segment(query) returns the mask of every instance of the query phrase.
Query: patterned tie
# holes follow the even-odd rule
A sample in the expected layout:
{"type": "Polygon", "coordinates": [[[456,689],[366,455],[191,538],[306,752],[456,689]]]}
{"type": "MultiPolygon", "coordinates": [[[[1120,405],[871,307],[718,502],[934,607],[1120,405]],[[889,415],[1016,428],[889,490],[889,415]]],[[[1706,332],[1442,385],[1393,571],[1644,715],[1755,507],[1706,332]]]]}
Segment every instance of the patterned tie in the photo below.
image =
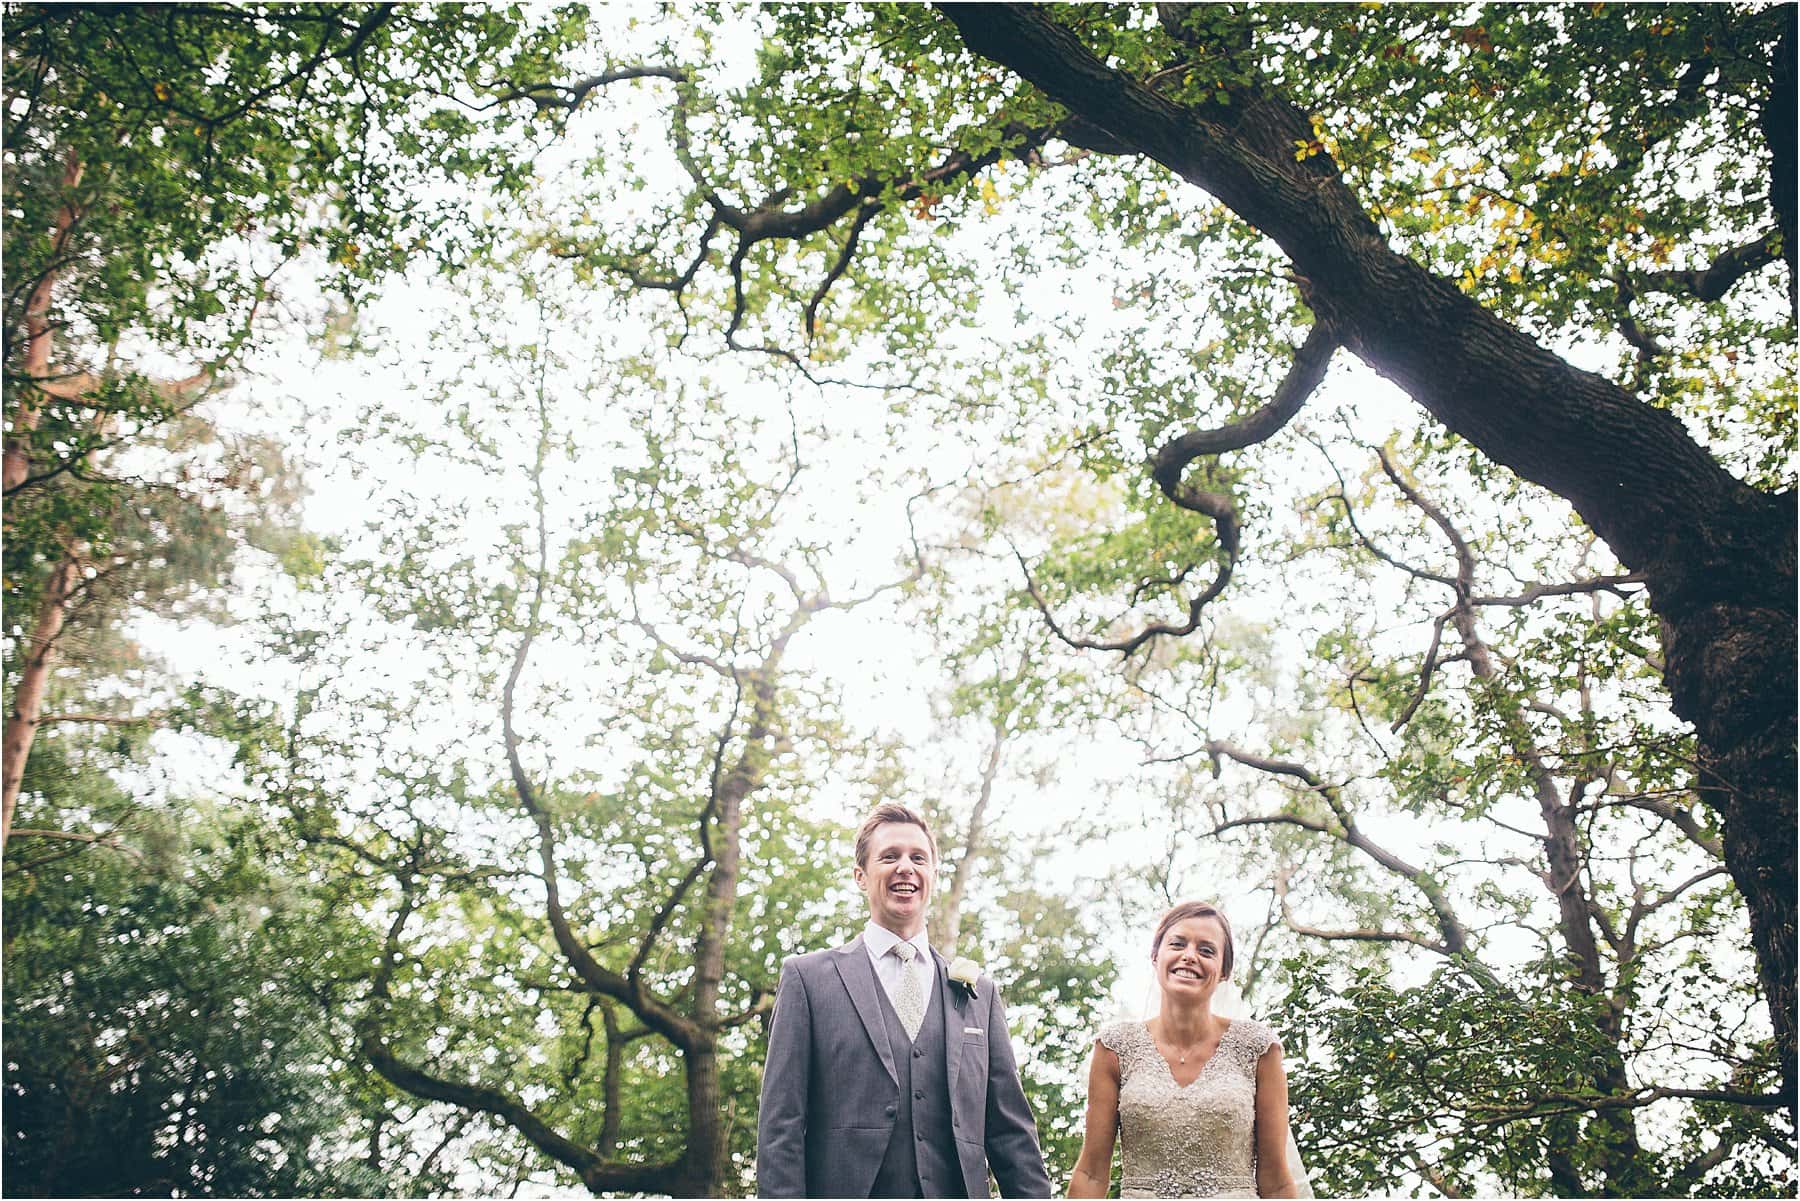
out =
{"type": "Polygon", "coordinates": [[[896,1012],[910,1040],[915,1040],[924,1020],[926,1004],[920,973],[912,966],[917,950],[910,942],[901,942],[891,950],[901,961],[900,984],[893,999],[896,1012]]]}

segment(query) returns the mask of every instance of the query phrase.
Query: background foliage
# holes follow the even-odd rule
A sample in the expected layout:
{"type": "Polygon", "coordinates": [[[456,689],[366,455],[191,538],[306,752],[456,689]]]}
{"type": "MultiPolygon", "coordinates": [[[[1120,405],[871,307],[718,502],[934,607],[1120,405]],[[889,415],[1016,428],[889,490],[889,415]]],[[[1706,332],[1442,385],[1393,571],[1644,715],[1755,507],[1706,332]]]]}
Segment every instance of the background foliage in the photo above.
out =
{"type": "MultiPolygon", "coordinates": [[[[1143,933],[1173,899],[1221,896],[1238,924],[1243,995],[1285,1035],[1297,1135],[1324,1194],[1791,1195],[1795,1162],[1781,1057],[1695,731],[1671,711],[1666,635],[1645,582],[1560,497],[1507,471],[1340,354],[1302,415],[1249,450],[1193,459],[1174,488],[1146,466],[1180,435],[1258,417],[1315,321],[1316,288],[1254,224],[967,46],[957,23],[928,7],[12,6],[6,10],[6,690],[10,784],[5,852],[5,1171],[20,1195],[487,1195],[515,1189],[749,1195],[767,1007],[782,957],[854,934],[848,832],[882,798],[930,812],[943,849],[933,942],[980,960],[1001,985],[1053,1180],[1073,1165],[1093,1030],[1144,1008],[1143,933]]],[[[1766,494],[1793,488],[1792,273],[1770,96],[1792,72],[1791,9],[1762,5],[1576,6],[1060,6],[1053,19],[1116,71],[1225,126],[1273,96],[1307,118],[1285,159],[1338,170],[1391,246],[1561,356],[1677,417],[1717,464],[1766,494]]]]}

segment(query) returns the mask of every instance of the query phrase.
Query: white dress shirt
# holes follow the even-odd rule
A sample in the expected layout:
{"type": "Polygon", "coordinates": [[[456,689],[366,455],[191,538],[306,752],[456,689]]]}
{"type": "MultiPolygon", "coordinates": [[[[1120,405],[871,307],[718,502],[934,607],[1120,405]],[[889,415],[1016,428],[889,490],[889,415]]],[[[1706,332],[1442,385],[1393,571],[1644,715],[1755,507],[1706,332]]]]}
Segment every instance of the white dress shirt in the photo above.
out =
{"type": "Polygon", "coordinates": [[[870,921],[863,932],[864,945],[872,961],[877,977],[891,1003],[898,1009],[897,995],[903,969],[921,974],[927,1013],[932,1008],[936,979],[936,967],[925,931],[921,931],[911,939],[903,939],[895,933],[870,921]],[[889,952],[902,941],[910,942],[918,952],[910,965],[903,964],[899,957],[889,952]]]}

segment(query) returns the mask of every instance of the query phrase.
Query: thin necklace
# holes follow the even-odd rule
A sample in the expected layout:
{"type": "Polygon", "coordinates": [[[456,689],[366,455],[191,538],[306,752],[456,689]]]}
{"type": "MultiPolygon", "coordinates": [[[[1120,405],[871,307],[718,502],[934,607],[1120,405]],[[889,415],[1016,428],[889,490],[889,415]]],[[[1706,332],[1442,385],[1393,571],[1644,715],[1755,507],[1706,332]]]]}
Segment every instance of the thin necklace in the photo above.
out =
{"type": "MultiPolygon", "coordinates": [[[[1178,1064],[1185,1065],[1188,1050],[1196,1050],[1201,1043],[1199,1042],[1192,1044],[1187,1050],[1183,1050],[1170,1040],[1165,1040],[1169,1048],[1177,1053],[1178,1057],[1178,1064]]],[[[1205,1038],[1203,1034],[1201,1042],[1204,1042],[1205,1038]]]]}

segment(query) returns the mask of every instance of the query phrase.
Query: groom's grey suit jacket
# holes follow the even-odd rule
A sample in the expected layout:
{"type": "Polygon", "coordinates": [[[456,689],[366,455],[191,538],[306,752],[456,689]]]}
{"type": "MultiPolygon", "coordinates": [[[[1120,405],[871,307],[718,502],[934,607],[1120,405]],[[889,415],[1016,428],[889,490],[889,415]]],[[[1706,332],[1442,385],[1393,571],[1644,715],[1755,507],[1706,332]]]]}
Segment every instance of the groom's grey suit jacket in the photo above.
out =
{"type": "MultiPolygon", "coordinates": [[[[843,947],[792,957],[784,961],[771,1025],[758,1122],[757,1189],[767,1197],[868,1197],[898,1121],[899,1079],[873,964],[860,936],[843,947]]],[[[987,1197],[989,1166],[1004,1197],[1049,1197],[1051,1192],[1032,1116],[1021,1086],[1002,1007],[993,981],[982,975],[971,998],[950,983],[945,960],[933,949],[938,984],[927,1021],[943,1014],[951,1128],[965,1196],[987,1197]]]]}

